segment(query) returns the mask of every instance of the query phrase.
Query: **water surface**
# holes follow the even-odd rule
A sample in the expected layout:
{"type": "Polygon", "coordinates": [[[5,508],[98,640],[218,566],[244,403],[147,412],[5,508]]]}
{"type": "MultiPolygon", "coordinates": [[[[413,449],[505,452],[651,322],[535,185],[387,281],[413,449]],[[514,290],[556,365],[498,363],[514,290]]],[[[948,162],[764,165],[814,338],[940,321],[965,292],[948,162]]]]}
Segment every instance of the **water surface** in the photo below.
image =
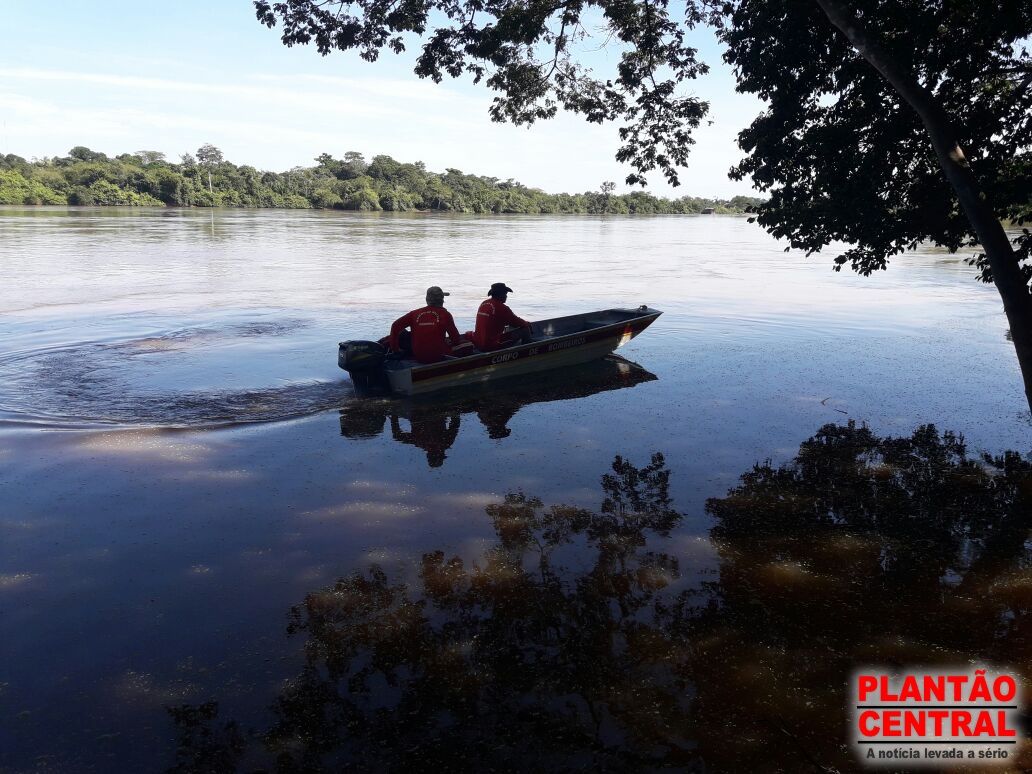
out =
{"type": "MultiPolygon", "coordinates": [[[[903,614],[817,626],[812,620],[843,608],[869,609],[871,599],[843,596],[882,541],[916,540],[915,531],[829,534],[817,542],[778,543],[796,533],[777,521],[765,545],[717,504],[755,463],[788,464],[825,423],[865,422],[877,436],[908,436],[927,422],[963,433],[970,453],[1032,450],[1028,412],[996,291],[976,283],[961,258],[927,250],[896,261],[888,273],[869,278],[831,272],[830,259],[789,253],[743,218],[446,217],[307,212],[0,208],[0,630],[0,771],[262,767],[283,753],[300,765],[372,765],[390,733],[409,741],[391,753],[398,766],[438,761],[461,770],[520,758],[553,768],[639,766],[739,768],[750,760],[723,756],[703,710],[719,697],[699,676],[778,666],[817,709],[789,713],[792,737],[817,715],[833,717],[841,697],[815,686],[857,657],[846,640],[868,646],[904,632],[920,652],[941,651],[953,608],[940,612],[938,629],[904,631],[903,614]],[[340,339],[379,337],[434,284],[443,286],[460,329],[468,328],[488,286],[500,280],[515,288],[509,305],[528,319],[646,303],[665,314],[613,359],[582,369],[426,400],[358,399],[334,360],[340,339]],[[635,501],[631,470],[613,471],[614,456],[646,470],[658,451],[668,475],[635,501]],[[320,727],[318,744],[295,744],[318,709],[354,722],[320,727]],[[630,645],[674,649],[664,669],[630,645]],[[822,654],[811,671],[791,661],[804,651],[822,654]],[[488,737],[500,717],[514,718],[509,734],[488,737]],[[807,603],[790,616],[781,601],[794,594],[807,603]],[[706,618],[711,603],[729,615],[706,618]],[[220,741],[204,747],[204,728],[220,741]]],[[[925,577],[885,580],[911,613],[935,595],[926,578],[965,576],[981,554],[983,523],[957,526],[976,542],[942,545],[925,577]]],[[[970,587],[997,594],[996,620],[1018,620],[1027,557],[1005,551],[990,575],[972,575],[970,587]]],[[[837,746],[786,741],[752,706],[736,727],[775,747],[785,768],[810,757],[849,768],[837,746]]],[[[952,649],[1024,663],[1024,640],[987,631],[952,649]]]]}

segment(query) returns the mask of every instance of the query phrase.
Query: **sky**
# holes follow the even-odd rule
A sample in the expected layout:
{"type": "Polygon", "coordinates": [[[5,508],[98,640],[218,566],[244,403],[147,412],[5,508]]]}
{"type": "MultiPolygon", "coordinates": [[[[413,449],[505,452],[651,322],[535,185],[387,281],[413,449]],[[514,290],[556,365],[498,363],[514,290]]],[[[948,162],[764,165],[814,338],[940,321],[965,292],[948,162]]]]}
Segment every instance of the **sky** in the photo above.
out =
{"type": "MultiPolygon", "coordinates": [[[[596,126],[568,113],[528,128],[490,122],[488,113],[492,92],[465,79],[434,84],[412,74],[413,51],[399,57],[387,52],[373,65],[349,51],[322,57],[311,47],[283,47],[278,32],[257,23],[250,0],[178,0],[171,2],[53,0],[0,0],[0,19],[6,28],[0,54],[0,151],[30,159],[64,155],[78,144],[112,155],[145,150],[163,151],[172,162],[208,142],[220,148],[227,160],[275,172],[312,164],[322,152],[340,158],[348,151],[389,155],[402,162],[423,161],[432,172],[455,168],[467,173],[514,180],[549,192],[597,190],[604,180],[616,181],[618,191],[634,190],[622,183],[631,169],[614,161],[619,142],[616,125],[596,126]]],[[[720,49],[708,33],[700,32],[693,41],[714,71],[686,87],[688,92],[711,102],[711,124],[698,128],[689,166],[680,172],[682,186],[672,189],[657,172],[649,177],[649,190],[656,195],[726,197],[755,193],[749,182],[729,181],[726,171],[742,157],[734,138],[763,108],[753,96],[735,94],[733,74],[720,61],[720,49]]],[[[593,46],[583,56],[599,73],[616,63],[618,51],[593,46]]]]}

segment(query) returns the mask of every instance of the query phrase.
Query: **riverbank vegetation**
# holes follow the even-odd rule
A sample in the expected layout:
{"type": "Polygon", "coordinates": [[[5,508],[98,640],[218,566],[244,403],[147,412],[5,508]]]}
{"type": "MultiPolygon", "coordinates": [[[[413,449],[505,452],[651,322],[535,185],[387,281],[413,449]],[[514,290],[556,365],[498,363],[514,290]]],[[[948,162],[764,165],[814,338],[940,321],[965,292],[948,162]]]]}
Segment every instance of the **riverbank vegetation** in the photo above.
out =
{"type": "Polygon", "coordinates": [[[0,204],[17,205],[156,206],[317,208],[370,211],[428,210],[473,213],[689,214],[702,212],[735,213],[748,211],[762,200],[743,196],[720,200],[687,196],[671,200],[640,191],[615,195],[613,183],[603,183],[598,192],[549,194],[513,181],[469,174],[450,168],[443,173],[429,172],[423,162],[403,163],[383,154],[366,161],[361,153],[349,152],[341,159],[322,153],[312,167],[297,167],[285,172],[264,172],[248,165],[238,166],[224,159],[220,149],[206,144],[194,154],[185,154],[178,163],[169,162],[161,152],[141,151],[111,157],[81,146],[71,149],[68,156],[29,161],[15,155],[0,156],[0,204]]]}

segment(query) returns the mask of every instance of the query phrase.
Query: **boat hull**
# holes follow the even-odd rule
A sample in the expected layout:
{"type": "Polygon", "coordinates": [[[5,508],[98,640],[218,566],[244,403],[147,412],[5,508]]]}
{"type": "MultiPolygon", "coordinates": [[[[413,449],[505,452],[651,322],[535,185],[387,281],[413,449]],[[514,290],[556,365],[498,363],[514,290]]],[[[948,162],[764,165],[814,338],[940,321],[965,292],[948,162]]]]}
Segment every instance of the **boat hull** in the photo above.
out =
{"type": "Polygon", "coordinates": [[[387,362],[385,369],[391,392],[398,395],[419,395],[471,384],[581,364],[606,356],[645,330],[662,312],[643,307],[636,310],[611,310],[536,322],[532,327],[534,338],[529,343],[491,352],[424,365],[409,365],[387,362]]]}

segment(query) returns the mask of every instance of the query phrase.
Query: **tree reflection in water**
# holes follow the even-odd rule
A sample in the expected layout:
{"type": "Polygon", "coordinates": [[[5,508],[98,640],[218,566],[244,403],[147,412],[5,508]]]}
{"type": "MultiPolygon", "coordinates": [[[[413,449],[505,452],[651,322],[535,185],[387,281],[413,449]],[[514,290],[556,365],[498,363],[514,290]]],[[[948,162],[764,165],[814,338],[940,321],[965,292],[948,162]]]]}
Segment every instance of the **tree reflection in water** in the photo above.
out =
{"type": "MultiPolygon", "coordinates": [[[[857,769],[846,735],[847,686],[851,671],[859,665],[953,665],[974,660],[997,662],[1032,678],[1032,574],[1027,540],[1032,523],[1032,461],[1010,451],[1000,456],[968,457],[962,438],[924,425],[907,438],[882,438],[852,423],[845,426],[827,425],[802,445],[793,463],[783,466],[759,465],[741,477],[741,483],[724,498],[708,500],[706,509],[717,521],[710,534],[719,550],[720,569],[708,610],[685,611],[676,625],[685,638],[695,643],[696,731],[702,756],[722,768],[769,768],[773,750],[787,769],[808,760],[815,768],[857,769]]],[[[1020,761],[1026,770],[1031,761],[1026,752],[1020,761]]]]}
{"type": "Polygon", "coordinates": [[[960,438],[922,426],[909,438],[880,438],[855,424],[823,427],[787,466],[757,465],[726,497],[707,501],[720,561],[719,574],[701,589],[672,591],[680,570],[677,556],[659,549],[680,520],[667,494],[670,472],[659,454],[641,469],[618,457],[602,481],[603,501],[597,510],[551,505],[519,492],[488,508],[497,543],[472,565],[438,551],[423,555],[417,588],[394,582],[377,566],[309,595],[292,611],[289,633],[305,637],[305,668],[275,702],[271,728],[245,734],[234,724],[218,721],[216,704],[170,709],[179,732],[178,771],[265,767],[283,771],[331,769],[565,770],[598,769],[721,771],[851,770],[859,767],[847,742],[847,680],[857,664],[951,664],[976,659],[998,662],[1029,675],[1032,574],[1026,542],[1032,516],[1032,462],[1014,453],[971,459],[960,438]]]}

